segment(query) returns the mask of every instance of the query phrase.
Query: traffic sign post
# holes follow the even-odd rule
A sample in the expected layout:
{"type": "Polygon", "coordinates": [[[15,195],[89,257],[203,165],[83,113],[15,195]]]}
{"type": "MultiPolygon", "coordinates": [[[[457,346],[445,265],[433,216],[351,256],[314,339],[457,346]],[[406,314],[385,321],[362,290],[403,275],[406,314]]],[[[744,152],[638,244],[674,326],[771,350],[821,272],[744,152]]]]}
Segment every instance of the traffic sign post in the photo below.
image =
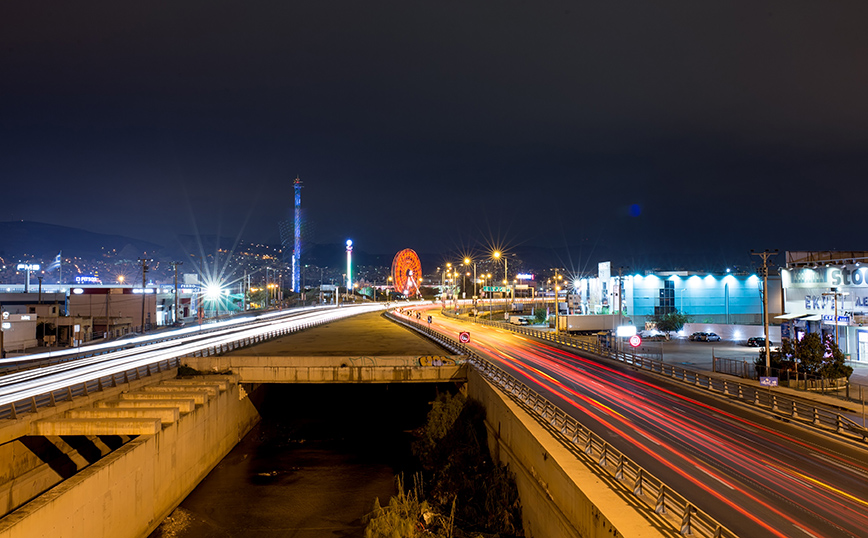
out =
{"type": "Polygon", "coordinates": [[[470,333],[466,331],[464,331],[459,333],[459,340],[461,343],[465,343],[465,344],[470,342],[470,333]]]}
{"type": "Polygon", "coordinates": [[[637,334],[630,337],[629,342],[630,345],[635,348],[640,346],[642,341],[641,337],[637,334]]]}

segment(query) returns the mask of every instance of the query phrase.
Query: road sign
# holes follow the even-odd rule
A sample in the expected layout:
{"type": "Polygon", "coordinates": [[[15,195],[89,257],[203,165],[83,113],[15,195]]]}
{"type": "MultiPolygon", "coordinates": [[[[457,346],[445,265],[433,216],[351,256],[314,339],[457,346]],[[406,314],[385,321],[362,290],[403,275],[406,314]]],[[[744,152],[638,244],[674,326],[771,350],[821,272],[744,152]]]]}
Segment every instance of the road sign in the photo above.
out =
{"type": "Polygon", "coordinates": [[[469,343],[470,341],[470,333],[466,331],[464,331],[459,333],[459,341],[462,343],[469,343]]]}
{"type": "Polygon", "coordinates": [[[778,377],[760,377],[760,385],[766,387],[778,387],[778,377]]]}
{"type": "Polygon", "coordinates": [[[635,348],[640,346],[642,341],[640,336],[638,334],[634,334],[634,335],[630,337],[629,342],[631,346],[635,348]]]}

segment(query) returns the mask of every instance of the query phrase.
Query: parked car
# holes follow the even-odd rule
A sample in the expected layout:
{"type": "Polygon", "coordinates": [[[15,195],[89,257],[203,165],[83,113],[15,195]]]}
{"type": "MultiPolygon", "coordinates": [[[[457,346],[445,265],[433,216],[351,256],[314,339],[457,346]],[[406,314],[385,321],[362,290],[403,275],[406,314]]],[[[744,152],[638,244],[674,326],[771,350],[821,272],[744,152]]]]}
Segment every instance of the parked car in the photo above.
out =
{"type": "MultiPolygon", "coordinates": [[[[745,345],[751,347],[765,347],[766,341],[764,337],[751,337],[746,341],[745,345]]],[[[777,350],[776,345],[773,341],[769,341],[769,345],[771,350],[777,350]]]]}
{"type": "Polygon", "coordinates": [[[639,336],[644,340],[651,341],[659,341],[666,340],[666,335],[664,332],[654,329],[644,330],[638,332],[639,336]]]}
{"type": "Polygon", "coordinates": [[[703,341],[709,341],[707,342],[716,341],[721,341],[721,337],[715,333],[711,332],[707,333],[706,332],[703,338],[703,341]]]}
{"type": "Polygon", "coordinates": [[[706,333],[702,332],[695,332],[690,335],[688,339],[691,341],[701,341],[705,339],[703,338],[706,333]]]}

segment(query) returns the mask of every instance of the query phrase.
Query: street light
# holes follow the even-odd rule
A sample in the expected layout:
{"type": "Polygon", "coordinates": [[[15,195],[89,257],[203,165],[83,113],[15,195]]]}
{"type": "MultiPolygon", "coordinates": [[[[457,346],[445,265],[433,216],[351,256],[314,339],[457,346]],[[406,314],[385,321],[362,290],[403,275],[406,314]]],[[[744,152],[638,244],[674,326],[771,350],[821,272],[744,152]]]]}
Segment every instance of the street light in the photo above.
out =
{"type": "Polygon", "coordinates": [[[473,292],[474,302],[477,295],[477,268],[476,261],[472,260],[468,257],[465,257],[464,261],[465,265],[473,264],[473,276],[474,288],[473,292]]]}
{"type": "MultiPolygon", "coordinates": [[[[489,298],[490,314],[489,319],[490,321],[492,314],[493,316],[493,292],[491,289],[489,292],[489,298]]],[[[492,277],[492,273],[488,273],[484,276],[488,279],[489,287],[491,287],[492,281],[491,282],[492,277]]]]}

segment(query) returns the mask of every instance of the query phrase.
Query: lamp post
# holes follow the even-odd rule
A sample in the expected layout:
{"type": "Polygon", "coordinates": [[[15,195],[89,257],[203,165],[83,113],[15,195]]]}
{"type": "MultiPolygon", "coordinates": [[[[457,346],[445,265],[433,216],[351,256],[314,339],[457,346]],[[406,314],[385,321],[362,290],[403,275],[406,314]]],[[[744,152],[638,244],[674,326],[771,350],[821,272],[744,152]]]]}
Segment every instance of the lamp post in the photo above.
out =
{"type": "Polygon", "coordinates": [[[142,300],[141,321],[142,333],[146,332],[145,331],[145,311],[146,289],[146,274],[150,268],[146,264],[154,259],[138,258],[138,260],[141,264],[142,270],[142,300]]]}
{"type": "Polygon", "coordinates": [[[837,287],[832,287],[830,292],[825,292],[821,294],[824,296],[832,296],[834,303],[835,344],[840,349],[838,342],[839,337],[838,332],[838,298],[839,296],[843,297],[849,295],[849,293],[845,293],[839,292],[837,287]]]}
{"type": "Polygon", "coordinates": [[[472,262],[473,268],[473,279],[474,285],[473,296],[475,301],[477,294],[477,265],[475,260],[471,260],[469,257],[465,257],[464,264],[469,266],[472,262]]]}
{"type": "Polygon", "coordinates": [[[768,267],[767,262],[770,257],[778,253],[777,248],[773,253],[767,249],[762,252],[758,253],[751,250],[751,254],[761,256],[763,263],[760,271],[763,277],[763,300],[764,322],[765,352],[766,372],[766,376],[770,376],[770,348],[768,330],[768,286],[767,282],[768,276],[768,267]]]}

